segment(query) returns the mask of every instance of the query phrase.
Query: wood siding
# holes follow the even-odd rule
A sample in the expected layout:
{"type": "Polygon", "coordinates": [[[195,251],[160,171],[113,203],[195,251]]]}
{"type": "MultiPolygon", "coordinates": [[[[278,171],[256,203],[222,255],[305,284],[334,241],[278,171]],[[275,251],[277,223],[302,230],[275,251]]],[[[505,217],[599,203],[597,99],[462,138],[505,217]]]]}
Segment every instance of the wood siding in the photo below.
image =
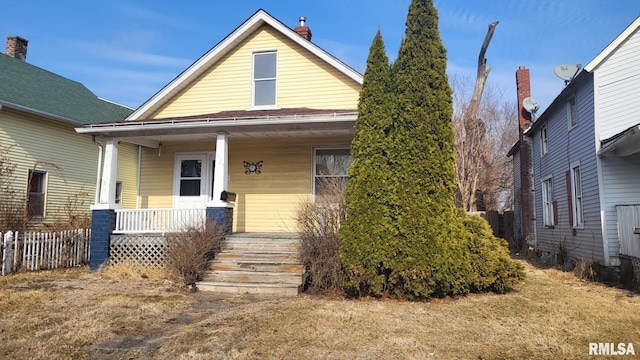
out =
{"type": "Polygon", "coordinates": [[[304,107],[322,109],[356,109],[360,85],[336,69],[282,35],[268,25],[263,25],[207,71],[164,105],[150,118],[163,118],[213,113],[226,110],[242,110],[251,108],[252,54],[257,51],[276,50],[278,54],[277,77],[277,107],[282,108],[304,107]]]}
{"type": "MultiPolygon", "coordinates": [[[[229,191],[237,193],[234,211],[234,223],[233,228],[235,232],[296,232],[295,213],[300,201],[311,200],[312,183],[313,149],[317,147],[349,147],[352,138],[311,138],[309,139],[292,139],[237,141],[229,141],[229,191]],[[251,162],[264,161],[260,174],[245,174],[243,161],[251,162]]],[[[175,152],[199,152],[215,150],[215,140],[210,143],[164,144],[159,157],[159,149],[144,149],[143,154],[141,174],[141,208],[166,208],[172,206],[173,172],[175,152]]]]}
{"type": "Polygon", "coordinates": [[[604,200],[603,208],[608,250],[613,265],[617,265],[619,261],[618,256],[620,250],[620,246],[618,232],[618,220],[617,216],[616,205],[640,204],[640,160],[631,158],[621,158],[613,156],[606,156],[600,159],[602,172],[602,186],[604,193],[604,200]]]}
{"type": "MultiPolygon", "coordinates": [[[[640,57],[640,35],[637,30],[609,56],[594,72],[595,96],[596,139],[600,141],[607,139],[623,131],[640,122],[635,105],[640,97],[640,68],[638,64],[640,57]]],[[[611,153],[600,159],[603,199],[602,210],[605,221],[603,225],[606,236],[611,265],[619,265],[620,243],[618,233],[618,221],[616,209],[616,205],[635,204],[640,203],[640,186],[638,182],[640,178],[640,160],[632,158],[620,158],[611,153]]]]}
{"type": "Polygon", "coordinates": [[[640,123],[640,117],[638,117],[637,104],[640,97],[640,65],[640,34],[637,30],[594,71],[595,75],[596,94],[597,102],[596,107],[598,126],[598,139],[603,140],[611,137],[633,125],[640,123]]]}
{"type": "Polygon", "coordinates": [[[598,189],[597,162],[593,121],[593,79],[588,79],[579,86],[575,94],[577,119],[578,125],[570,129],[568,123],[567,110],[564,104],[568,99],[556,99],[561,105],[555,106],[545,115],[548,140],[548,154],[540,155],[540,131],[535,132],[532,137],[533,145],[533,167],[534,175],[536,230],[537,246],[539,250],[557,253],[564,251],[568,256],[598,261],[604,264],[605,259],[601,231],[599,190],[598,189]],[[583,199],[584,228],[574,228],[570,219],[570,207],[572,206],[568,192],[572,188],[567,183],[566,173],[571,170],[571,166],[578,162],[580,163],[583,199]],[[543,226],[542,179],[550,176],[553,180],[553,199],[557,204],[557,224],[552,228],[543,226]]]}
{"type": "MultiPolygon", "coordinates": [[[[90,215],[90,205],[94,203],[98,155],[98,147],[91,142],[91,137],[77,134],[72,125],[10,109],[5,107],[0,112],[0,144],[12,147],[8,155],[12,164],[16,166],[13,175],[13,189],[19,194],[26,195],[29,169],[34,169],[46,172],[45,207],[45,217],[33,220],[34,227],[67,220],[69,213],[90,215]],[[66,205],[72,200],[73,206],[66,205]]],[[[131,178],[136,179],[136,158],[131,159],[132,152],[130,145],[120,145],[119,160],[128,170],[122,172],[122,184],[128,184],[131,178]]],[[[124,185],[123,203],[135,206],[135,179],[131,185],[124,185]]]]}

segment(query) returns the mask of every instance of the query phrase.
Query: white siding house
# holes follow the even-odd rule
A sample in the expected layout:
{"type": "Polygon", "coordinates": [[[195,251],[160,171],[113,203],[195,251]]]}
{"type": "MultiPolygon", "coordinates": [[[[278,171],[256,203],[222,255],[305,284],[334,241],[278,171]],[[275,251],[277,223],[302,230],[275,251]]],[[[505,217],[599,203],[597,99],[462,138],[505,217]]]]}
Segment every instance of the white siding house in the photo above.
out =
{"type": "Polygon", "coordinates": [[[535,195],[535,233],[537,250],[554,254],[596,261],[606,266],[620,266],[620,255],[640,257],[640,254],[621,253],[621,242],[640,242],[640,235],[630,235],[620,238],[619,227],[640,227],[640,224],[625,224],[618,221],[617,211],[632,211],[633,206],[620,207],[620,205],[640,205],[640,114],[636,108],[640,94],[640,18],[638,18],[592,61],[576,75],[526,133],[532,140],[533,188],[535,195]]]}

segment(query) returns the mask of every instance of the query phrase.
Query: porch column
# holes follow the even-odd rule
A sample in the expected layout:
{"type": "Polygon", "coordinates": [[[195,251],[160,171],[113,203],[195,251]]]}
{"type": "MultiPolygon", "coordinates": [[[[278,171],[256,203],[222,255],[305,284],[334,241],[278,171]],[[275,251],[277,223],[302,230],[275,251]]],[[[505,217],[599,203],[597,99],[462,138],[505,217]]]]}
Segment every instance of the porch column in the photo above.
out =
{"type": "Polygon", "coordinates": [[[115,229],[116,223],[116,219],[115,210],[116,206],[115,199],[117,167],[118,143],[117,139],[110,138],[106,140],[103,164],[98,164],[98,166],[103,166],[102,179],[99,189],[96,189],[98,202],[91,207],[92,211],[92,226],[90,250],[90,271],[95,271],[106,265],[109,256],[110,240],[110,236],[115,229]]]}
{"type": "Polygon", "coordinates": [[[100,189],[96,189],[99,193],[98,202],[93,208],[108,209],[115,209],[116,203],[115,204],[116,193],[115,195],[116,187],[117,166],[118,148],[118,143],[117,139],[109,138],[106,142],[103,167],[100,189]]]}
{"type": "Polygon", "coordinates": [[[228,170],[228,133],[218,133],[216,141],[215,162],[213,185],[213,193],[210,201],[207,205],[206,216],[207,223],[212,223],[226,228],[229,233],[232,231],[233,214],[233,204],[226,201],[221,200],[220,197],[223,191],[228,190],[228,183],[229,179],[228,170]]]}
{"type": "Polygon", "coordinates": [[[220,200],[220,196],[223,191],[228,189],[228,133],[218,133],[217,135],[215,157],[215,166],[213,184],[212,205],[217,206],[225,206],[226,202],[220,200]]]}

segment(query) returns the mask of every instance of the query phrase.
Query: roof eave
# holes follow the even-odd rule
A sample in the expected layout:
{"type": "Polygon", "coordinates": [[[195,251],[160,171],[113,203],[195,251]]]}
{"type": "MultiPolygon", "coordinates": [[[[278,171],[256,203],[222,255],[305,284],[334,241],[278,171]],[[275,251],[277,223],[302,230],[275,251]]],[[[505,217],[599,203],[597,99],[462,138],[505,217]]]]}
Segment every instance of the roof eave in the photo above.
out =
{"type": "Polygon", "coordinates": [[[618,36],[602,51],[588,64],[584,68],[586,71],[591,72],[594,70],[608,57],[625,41],[640,27],[640,17],[638,17],[618,36]]]}
{"type": "Polygon", "coordinates": [[[204,128],[237,128],[245,126],[268,125],[302,124],[327,123],[355,122],[358,113],[346,113],[345,114],[298,116],[262,117],[238,118],[227,118],[219,119],[206,117],[190,119],[169,119],[161,121],[154,120],[146,121],[125,121],[108,123],[92,124],[88,124],[83,127],[77,128],[74,130],[80,134],[117,136],[118,133],[128,133],[145,130],[197,129],[200,131],[204,128]]]}
{"type": "Polygon", "coordinates": [[[640,135],[640,123],[616,135],[615,139],[608,142],[606,140],[602,143],[605,143],[597,153],[597,155],[601,157],[612,153],[618,156],[628,156],[640,152],[640,135]]]}
{"type": "Polygon", "coordinates": [[[13,109],[22,111],[36,115],[46,117],[50,119],[67,123],[73,125],[85,125],[85,123],[75,120],[54,114],[29,107],[14,103],[0,100],[0,109],[3,107],[11,108],[13,109]]]}

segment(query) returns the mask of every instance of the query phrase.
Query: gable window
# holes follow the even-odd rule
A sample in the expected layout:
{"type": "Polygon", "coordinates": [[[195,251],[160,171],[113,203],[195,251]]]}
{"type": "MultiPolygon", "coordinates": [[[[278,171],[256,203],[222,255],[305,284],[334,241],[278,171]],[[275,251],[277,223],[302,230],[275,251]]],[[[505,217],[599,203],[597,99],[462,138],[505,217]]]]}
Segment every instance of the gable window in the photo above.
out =
{"type": "Polygon", "coordinates": [[[253,54],[253,87],[252,91],[253,95],[253,107],[272,106],[276,106],[276,89],[277,67],[277,52],[273,51],[274,52],[261,52],[253,54]]]}
{"type": "Polygon", "coordinates": [[[568,124],[570,129],[576,126],[577,126],[578,122],[577,116],[576,107],[575,97],[571,97],[568,101],[567,106],[567,112],[568,124]]]}
{"type": "Polygon", "coordinates": [[[543,218],[543,222],[544,226],[551,227],[554,225],[554,218],[553,193],[553,187],[552,178],[550,177],[542,180],[542,196],[543,218]]]}
{"type": "Polygon", "coordinates": [[[544,155],[548,152],[548,143],[547,132],[547,128],[546,126],[542,126],[540,130],[540,138],[541,154],[544,155]]]}
{"type": "Polygon", "coordinates": [[[315,149],[314,174],[313,193],[318,201],[324,199],[330,201],[331,196],[340,195],[346,188],[349,167],[352,161],[350,150],[348,149],[315,149]]]}
{"type": "Polygon", "coordinates": [[[573,166],[571,173],[572,201],[573,223],[574,227],[584,227],[583,208],[583,201],[581,179],[581,170],[579,164],[573,166]]]}
{"type": "Polygon", "coordinates": [[[45,198],[46,176],[46,172],[31,170],[29,170],[28,187],[28,194],[27,203],[28,215],[31,217],[43,217],[45,208],[45,198]]]}

